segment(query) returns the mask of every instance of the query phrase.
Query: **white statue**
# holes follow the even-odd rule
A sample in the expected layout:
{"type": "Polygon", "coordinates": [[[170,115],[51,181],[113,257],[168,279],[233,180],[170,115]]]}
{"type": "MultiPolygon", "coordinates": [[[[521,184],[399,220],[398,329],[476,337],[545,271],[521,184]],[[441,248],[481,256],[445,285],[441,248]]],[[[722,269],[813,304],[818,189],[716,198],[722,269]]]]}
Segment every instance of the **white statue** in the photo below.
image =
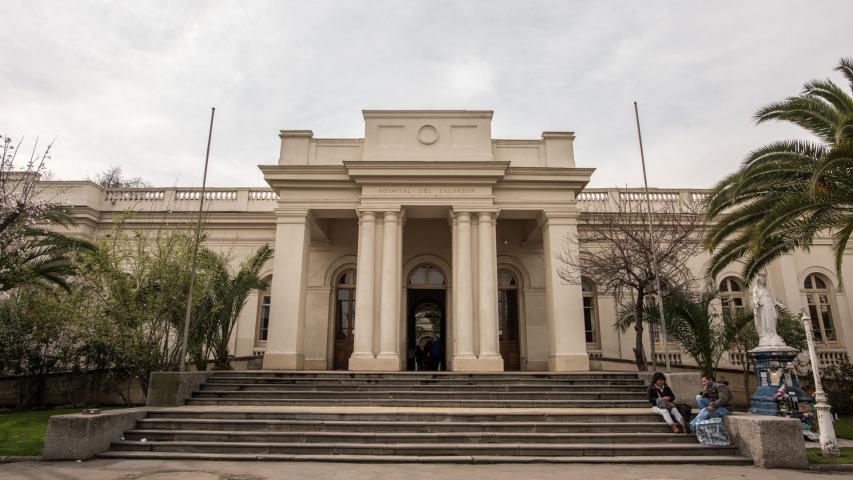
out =
{"type": "Polygon", "coordinates": [[[752,288],[752,297],[754,312],[754,319],[756,328],[759,338],[759,346],[753,350],[761,351],[785,349],[789,349],[782,338],[776,332],[778,316],[776,306],[785,307],[784,305],[776,301],[772,293],[767,286],[767,277],[765,272],[762,272],[757,275],[756,281],[752,288]]]}

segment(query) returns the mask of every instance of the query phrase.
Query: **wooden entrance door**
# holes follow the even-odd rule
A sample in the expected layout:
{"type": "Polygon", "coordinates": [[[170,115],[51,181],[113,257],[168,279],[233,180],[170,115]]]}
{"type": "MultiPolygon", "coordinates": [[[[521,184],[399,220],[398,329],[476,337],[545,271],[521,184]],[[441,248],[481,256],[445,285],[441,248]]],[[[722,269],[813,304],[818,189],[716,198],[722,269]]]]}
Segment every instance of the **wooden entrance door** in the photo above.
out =
{"type": "Polygon", "coordinates": [[[505,371],[516,371],[521,369],[520,353],[519,314],[518,283],[514,275],[510,271],[502,270],[498,272],[499,339],[500,353],[503,359],[505,371]]]}
{"type": "Polygon", "coordinates": [[[338,276],[335,287],[334,297],[335,305],[333,369],[338,370],[348,370],[348,362],[353,350],[355,314],[356,270],[347,270],[338,276]]]}

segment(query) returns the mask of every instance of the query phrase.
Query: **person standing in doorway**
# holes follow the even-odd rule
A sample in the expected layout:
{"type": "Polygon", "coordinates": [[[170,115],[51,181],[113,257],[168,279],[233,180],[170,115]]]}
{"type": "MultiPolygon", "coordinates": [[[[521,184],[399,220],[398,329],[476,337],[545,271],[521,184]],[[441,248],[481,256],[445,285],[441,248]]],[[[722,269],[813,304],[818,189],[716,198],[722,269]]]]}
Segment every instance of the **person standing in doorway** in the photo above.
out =
{"type": "Polygon", "coordinates": [[[415,360],[415,371],[423,371],[424,367],[424,356],[425,354],[423,350],[420,345],[416,345],[414,354],[415,360]]]}
{"type": "Polygon", "coordinates": [[[430,350],[430,355],[432,359],[432,364],[433,370],[438,371],[443,370],[444,366],[444,351],[442,338],[438,337],[432,344],[430,350]]]}

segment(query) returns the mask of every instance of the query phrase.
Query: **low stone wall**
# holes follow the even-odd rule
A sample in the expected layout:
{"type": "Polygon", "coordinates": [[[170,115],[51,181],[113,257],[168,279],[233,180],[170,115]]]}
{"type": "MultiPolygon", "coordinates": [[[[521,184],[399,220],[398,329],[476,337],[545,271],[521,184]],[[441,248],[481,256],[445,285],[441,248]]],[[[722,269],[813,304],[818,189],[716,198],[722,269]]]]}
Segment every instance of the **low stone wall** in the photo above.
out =
{"type": "MultiPolygon", "coordinates": [[[[42,394],[33,403],[33,407],[43,407],[73,405],[96,405],[100,406],[113,405],[144,404],[145,398],[139,383],[134,379],[117,379],[110,372],[98,371],[62,373],[48,375],[45,379],[42,394]]],[[[20,396],[33,387],[34,377],[2,377],[0,381],[0,408],[17,408],[20,396]]]]}
{"type": "Polygon", "coordinates": [[[134,427],[136,421],[147,416],[147,408],[132,408],[112,411],[105,411],[94,415],[75,414],[51,416],[49,421],[42,458],[46,460],[84,460],[92,457],[97,453],[107,450],[112,442],[119,439],[123,432],[134,427]]]}
{"type": "MultiPolygon", "coordinates": [[[[42,396],[31,407],[44,407],[76,405],[84,406],[142,405],[146,403],[146,398],[138,381],[134,378],[118,378],[109,371],[88,371],[84,372],[65,372],[46,375],[42,396]]],[[[30,388],[26,383],[33,377],[0,377],[0,409],[5,408],[11,409],[18,408],[20,390],[30,388]]],[[[256,357],[241,357],[233,359],[231,363],[233,370],[238,371],[261,369],[262,357],[256,357]]],[[[193,365],[189,363],[188,368],[194,371],[193,365]]]]}
{"type": "Polygon", "coordinates": [[[147,401],[147,406],[152,407],[173,406],[184,405],[186,399],[190,397],[197,388],[208,379],[212,372],[204,372],[151,372],[147,401]]]}
{"type": "Polygon", "coordinates": [[[808,468],[808,460],[806,454],[805,444],[802,433],[800,420],[787,418],[736,413],[723,418],[724,425],[734,445],[738,447],[741,455],[752,458],[756,466],[768,468],[808,468]]]}

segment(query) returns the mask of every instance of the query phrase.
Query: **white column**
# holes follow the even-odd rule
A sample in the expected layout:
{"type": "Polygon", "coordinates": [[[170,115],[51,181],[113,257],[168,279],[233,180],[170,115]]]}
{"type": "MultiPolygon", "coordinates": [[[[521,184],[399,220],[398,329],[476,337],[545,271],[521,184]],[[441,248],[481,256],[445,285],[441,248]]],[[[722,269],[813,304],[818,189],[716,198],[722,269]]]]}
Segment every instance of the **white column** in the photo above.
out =
{"type": "Polygon", "coordinates": [[[496,270],[496,252],[494,222],[495,213],[490,212],[480,212],[478,215],[479,231],[478,239],[479,245],[478,253],[479,261],[478,273],[479,277],[479,338],[480,351],[477,359],[498,362],[491,368],[503,370],[503,365],[498,349],[497,285],[496,270]]]}
{"type": "Polygon", "coordinates": [[[397,351],[397,344],[398,330],[397,325],[399,289],[397,283],[398,258],[399,252],[397,245],[399,239],[398,230],[399,212],[387,211],[384,215],[382,274],[381,283],[380,306],[380,351],[376,360],[382,360],[383,365],[387,363],[386,370],[399,370],[399,355],[397,351]]]}
{"type": "Polygon", "coordinates": [[[457,256],[452,259],[454,269],[458,283],[455,287],[456,295],[454,309],[454,321],[457,325],[457,344],[458,350],[455,355],[457,359],[474,359],[473,342],[473,300],[471,262],[471,233],[470,212],[458,212],[456,216],[456,232],[458,237],[456,242],[457,256]]]}
{"type": "Polygon", "coordinates": [[[374,270],[375,262],[374,255],[376,247],[375,242],[376,218],[375,212],[365,211],[359,213],[359,236],[358,243],[357,276],[354,350],[349,363],[350,370],[360,370],[366,367],[361,364],[363,360],[371,361],[375,358],[373,341],[374,335],[374,270]]]}
{"type": "Polygon", "coordinates": [[[402,371],[406,369],[406,329],[404,307],[402,299],[405,294],[405,289],[402,288],[403,281],[402,277],[403,253],[403,229],[405,225],[405,211],[402,209],[398,217],[397,240],[397,250],[395,276],[396,304],[397,334],[396,343],[399,356],[399,361],[398,370],[402,371]]]}
{"type": "Polygon", "coordinates": [[[542,222],[546,277],[546,310],[551,339],[551,349],[549,359],[549,371],[589,371],[589,360],[586,349],[583,313],[582,292],[579,275],[574,279],[565,279],[560,276],[560,271],[565,265],[557,258],[567,247],[577,252],[577,245],[568,239],[577,238],[577,220],[575,212],[545,212],[541,218],[542,222]]]}
{"type": "Polygon", "coordinates": [[[448,370],[456,370],[456,368],[454,360],[459,350],[458,341],[459,336],[458,323],[456,315],[456,306],[458,302],[458,287],[457,270],[455,263],[458,256],[458,251],[457,247],[458,239],[457,221],[456,216],[453,212],[449,212],[448,219],[451,229],[452,250],[451,253],[451,285],[450,305],[448,309],[449,314],[451,338],[446,344],[447,351],[446,355],[448,359],[448,370]]]}
{"type": "Polygon", "coordinates": [[[302,370],[304,364],[303,341],[307,291],[307,279],[310,239],[308,211],[276,213],[276,237],[273,263],[274,267],[271,285],[271,309],[267,345],[263,361],[263,369],[302,370]]]}

